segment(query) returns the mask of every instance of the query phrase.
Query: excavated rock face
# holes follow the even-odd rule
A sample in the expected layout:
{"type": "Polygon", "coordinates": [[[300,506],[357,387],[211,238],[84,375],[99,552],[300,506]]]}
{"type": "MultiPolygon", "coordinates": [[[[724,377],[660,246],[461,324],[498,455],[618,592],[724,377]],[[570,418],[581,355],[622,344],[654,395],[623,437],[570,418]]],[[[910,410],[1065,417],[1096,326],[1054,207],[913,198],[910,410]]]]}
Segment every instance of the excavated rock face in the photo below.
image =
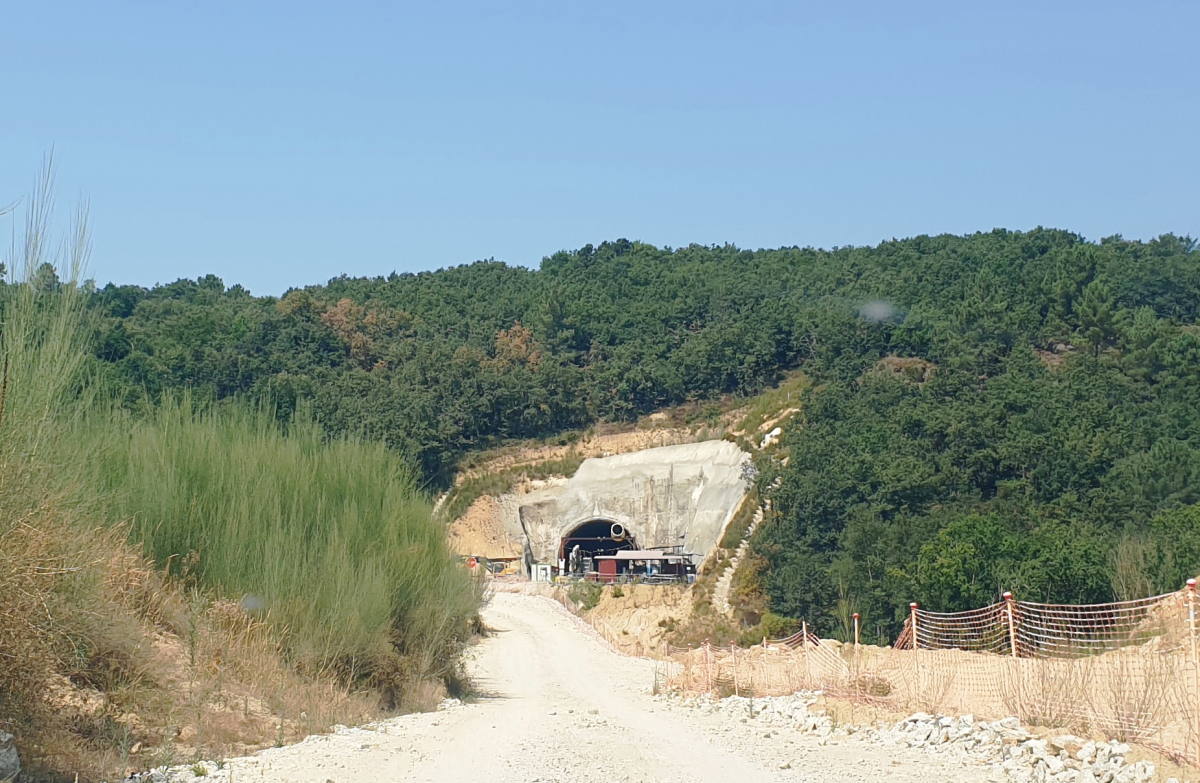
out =
{"type": "Polygon", "coordinates": [[[585,460],[572,478],[560,485],[536,490],[522,497],[516,519],[506,520],[517,527],[511,533],[527,542],[528,556],[535,562],[558,563],[560,541],[582,525],[595,520],[621,524],[641,549],[683,545],[683,551],[705,557],[714,547],[747,490],[742,464],[750,458],[735,444],[721,440],[656,448],[621,455],[585,460]]]}

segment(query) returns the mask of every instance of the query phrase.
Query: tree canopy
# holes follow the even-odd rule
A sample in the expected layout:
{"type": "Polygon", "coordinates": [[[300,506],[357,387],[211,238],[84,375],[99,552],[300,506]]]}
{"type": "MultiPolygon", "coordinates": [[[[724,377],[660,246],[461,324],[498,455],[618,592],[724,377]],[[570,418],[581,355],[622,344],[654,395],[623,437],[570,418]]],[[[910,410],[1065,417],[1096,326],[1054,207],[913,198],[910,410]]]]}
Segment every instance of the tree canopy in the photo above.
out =
{"type": "Polygon", "coordinates": [[[1097,601],[1128,590],[1175,589],[1180,575],[1200,570],[1195,505],[1200,487],[1200,254],[1191,238],[1168,235],[1145,242],[1112,237],[1095,243],[1061,230],[912,237],[868,247],[743,250],[729,245],[662,248],[623,239],[548,256],[536,271],[489,261],[417,274],[338,279],[273,297],[255,297],[212,276],[150,288],[110,285],[90,295],[97,317],[96,360],[110,386],[132,406],[181,388],[216,399],[239,396],[269,400],[283,418],[304,404],[331,434],[351,432],[384,441],[411,461],[431,485],[445,485],[463,454],[502,439],[545,436],[601,421],[627,419],[676,403],[728,394],[753,395],[796,367],[813,377],[799,426],[785,436],[786,461],[767,465],[759,480],[777,512],[753,542],[765,564],[760,579],[774,610],[831,632],[839,622],[835,605],[857,607],[880,638],[892,633],[910,599],[934,609],[967,609],[1010,589],[1027,599],[1097,601]]]}

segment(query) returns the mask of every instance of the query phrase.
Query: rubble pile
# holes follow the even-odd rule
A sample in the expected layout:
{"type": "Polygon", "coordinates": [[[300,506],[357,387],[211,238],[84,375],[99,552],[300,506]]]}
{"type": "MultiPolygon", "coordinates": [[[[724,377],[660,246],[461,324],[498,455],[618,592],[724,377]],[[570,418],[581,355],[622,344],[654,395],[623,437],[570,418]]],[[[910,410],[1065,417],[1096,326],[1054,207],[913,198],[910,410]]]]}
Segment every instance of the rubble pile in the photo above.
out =
{"type": "MultiPolygon", "coordinates": [[[[818,746],[839,737],[855,737],[877,745],[926,749],[931,752],[957,754],[983,765],[999,767],[1010,783],[1150,783],[1155,780],[1155,765],[1147,761],[1127,762],[1130,746],[1117,741],[1101,742],[1066,734],[1041,739],[1027,731],[1015,716],[992,722],[976,720],[970,715],[955,717],[916,713],[894,724],[882,722],[870,727],[839,724],[821,710],[812,710],[822,693],[802,691],[789,696],[757,698],[734,696],[718,700],[700,696],[666,696],[681,706],[766,726],[791,728],[804,735],[816,736],[818,746]]],[[[1166,783],[1179,783],[1174,778],[1166,783]]]]}
{"type": "Polygon", "coordinates": [[[917,713],[892,726],[877,728],[874,739],[881,744],[901,744],[911,747],[928,748],[936,752],[957,750],[1000,765],[1013,783],[1026,783],[1031,781],[1060,783],[1148,783],[1155,780],[1155,765],[1148,762],[1127,763],[1126,758],[1131,749],[1129,745],[1115,741],[1099,742],[1067,734],[1044,739],[1030,735],[1015,717],[989,722],[974,720],[972,716],[951,717],[917,713]]]}

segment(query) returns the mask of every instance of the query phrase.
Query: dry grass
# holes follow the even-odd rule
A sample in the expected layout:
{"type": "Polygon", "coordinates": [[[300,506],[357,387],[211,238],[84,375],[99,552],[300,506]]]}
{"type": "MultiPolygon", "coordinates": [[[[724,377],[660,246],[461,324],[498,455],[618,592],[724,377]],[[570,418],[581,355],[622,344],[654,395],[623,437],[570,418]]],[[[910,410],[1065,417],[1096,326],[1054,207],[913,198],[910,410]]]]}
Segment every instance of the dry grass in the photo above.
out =
{"type": "Polygon", "coordinates": [[[176,763],[200,757],[218,758],[297,739],[339,723],[359,722],[382,715],[378,693],[351,693],[331,678],[301,676],[285,662],[269,624],[245,611],[239,604],[183,591],[178,583],[170,583],[126,543],[123,530],[108,528],[82,530],[49,502],[4,529],[0,539],[0,668],[0,726],[17,736],[30,773],[37,779],[78,776],[84,780],[123,775],[164,763],[176,763]]]}
{"type": "Polygon", "coordinates": [[[161,601],[145,601],[153,575],[133,560],[118,530],[81,531],[47,502],[21,518],[3,525],[0,540],[0,655],[0,714],[25,748],[32,748],[48,766],[112,744],[118,729],[112,711],[91,694],[136,690],[147,681],[152,654],[147,634],[148,616],[165,609],[161,601]]]}

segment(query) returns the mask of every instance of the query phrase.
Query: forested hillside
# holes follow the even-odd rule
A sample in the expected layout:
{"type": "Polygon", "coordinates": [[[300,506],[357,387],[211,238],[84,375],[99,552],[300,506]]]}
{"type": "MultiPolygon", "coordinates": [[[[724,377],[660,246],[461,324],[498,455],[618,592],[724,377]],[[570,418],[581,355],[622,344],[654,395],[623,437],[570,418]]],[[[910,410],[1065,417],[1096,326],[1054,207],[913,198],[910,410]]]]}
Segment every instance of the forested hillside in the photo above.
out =
{"type": "Polygon", "coordinates": [[[211,277],[149,289],[109,286],[92,295],[98,313],[97,356],[110,383],[132,405],[182,386],[219,399],[239,395],[271,400],[283,417],[304,403],[328,431],[382,439],[416,464],[427,482],[442,486],[463,454],[503,438],[542,436],[722,393],[754,393],[797,366],[813,378],[800,427],[785,441],[789,463],[764,466],[762,491],[780,477],[772,493],[779,516],[757,534],[759,577],[774,610],[834,632],[857,609],[875,637],[891,634],[910,599],[935,609],[961,609],[990,601],[1004,588],[1031,600],[1091,601],[1176,587],[1200,566],[1200,352],[1200,255],[1193,240],[1168,235],[1147,243],[1111,238],[1094,244],[1061,230],[909,238],[871,248],[747,250],[730,247],[659,248],[622,240],[550,256],[536,272],[489,261],[423,274],[332,281],[275,298],[254,296],[211,277]]]}

